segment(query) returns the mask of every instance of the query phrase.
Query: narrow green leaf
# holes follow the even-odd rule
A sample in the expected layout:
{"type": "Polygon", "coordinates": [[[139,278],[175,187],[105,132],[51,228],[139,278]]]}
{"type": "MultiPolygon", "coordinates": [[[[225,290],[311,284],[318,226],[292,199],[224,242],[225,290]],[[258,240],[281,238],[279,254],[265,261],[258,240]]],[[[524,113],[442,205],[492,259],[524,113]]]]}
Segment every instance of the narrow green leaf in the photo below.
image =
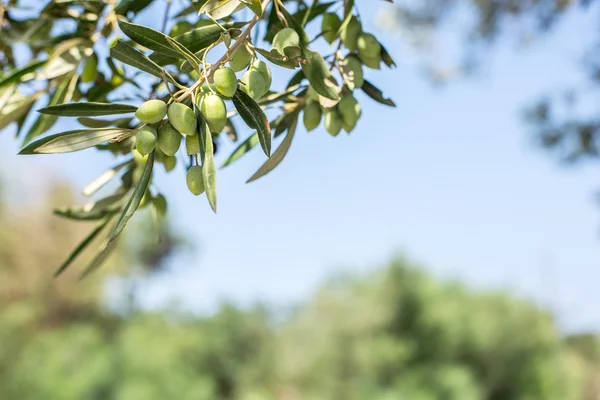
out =
{"type": "Polygon", "coordinates": [[[70,265],[79,255],[101,232],[109,223],[110,219],[106,219],[97,225],[97,227],[81,242],[67,258],[59,268],[54,272],[54,277],[57,277],[65,271],[70,265]]]}
{"type": "Polygon", "coordinates": [[[202,170],[204,185],[208,201],[215,214],[217,210],[217,198],[216,175],[216,171],[214,159],[214,152],[212,136],[210,129],[204,119],[201,116],[199,120],[200,128],[200,152],[202,163],[202,170]]]}
{"type": "Polygon", "coordinates": [[[271,130],[269,122],[264,112],[258,104],[249,96],[238,88],[232,99],[235,107],[246,124],[251,128],[257,130],[261,146],[267,157],[270,157],[271,145],[271,130]]]}
{"type": "Polygon", "coordinates": [[[15,69],[0,78],[0,88],[7,86],[13,83],[16,83],[22,81],[22,78],[28,78],[28,74],[33,79],[33,73],[40,67],[44,65],[48,61],[44,60],[42,61],[35,60],[23,67],[15,69]]]}
{"type": "Polygon", "coordinates": [[[134,189],[131,197],[125,207],[114,229],[109,238],[109,243],[113,242],[121,233],[129,220],[138,208],[142,198],[148,187],[152,173],[154,162],[155,152],[153,151],[148,155],[145,167],[137,184],[134,189]]]}
{"type": "Polygon", "coordinates": [[[232,153],[219,168],[224,168],[236,161],[244,155],[255,147],[259,142],[259,137],[257,132],[255,132],[237,147],[232,153]]]}
{"type": "Polygon", "coordinates": [[[172,83],[176,83],[175,79],[166,71],[143,54],[128,44],[120,40],[110,50],[110,56],[126,64],[134,67],[162,79],[165,79],[172,83]]]}
{"type": "MultiPolygon", "coordinates": [[[[75,73],[70,76],[67,76],[56,89],[52,97],[49,102],[49,105],[52,106],[66,102],[71,100],[77,84],[78,77],[75,73]]],[[[47,131],[56,123],[58,117],[53,115],[40,114],[26,136],[23,143],[25,145],[35,138],[47,131]]]]}
{"type": "MultiPolygon", "coordinates": [[[[219,26],[208,20],[205,24],[184,34],[175,37],[174,39],[185,47],[191,52],[196,54],[209,46],[218,40],[223,32],[219,26]]],[[[148,57],[159,65],[163,66],[177,62],[178,58],[163,54],[159,52],[155,52],[148,57]]],[[[240,28],[247,24],[244,22],[231,22],[220,24],[228,31],[231,38],[237,38],[241,33],[240,28]]]]}
{"type": "Polygon", "coordinates": [[[113,179],[121,169],[125,168],[133,163],[133,159],[130,159],[104,172],[97,177],[91,182],[85,186],[82,192],[85,196],[91,196],[113,179]]]}
{"type": "Polygon", "coordinates": [[[43,108],[37,111],[43,114],[60,116],[81,117],[102,116],[129,113],[137,112],[137,107],[129,105],[109,103],[87,102],[89,103],[76,103],[62,104],[43,108]]]}
{"type": "Polygon", "coordinates": [[[262,5],[260,0],[241,0],[257,17],[261,18],[263,14],[263,12],[262,5]]]}
{"type": "Polygon", "coordinates": [[[48,154],[73,152],[95,146],[124,135],[133,134],[134,130],[117,128],[103,128],[99,129],[73,130],[48,136],[29,144],[19,152],[20,155],[35,154],[48,154]]]}
{"type": "Polygon", "coordinates": [[[332,76],[331,75],[327,64],[321,55],[317,52],[306,48],[303,52],[303,58],[309,63],[306,65],[301,65],[305,75],[317,93],[322,96],[332,100],[337,101],[339,98],[334,87],[329,86],[325,81],[332,76]]]}
{"type": "Polygon", "coordinates": [[[96,255],[84,270],[80,276],[80,280],[84,278],[97,269],[106,259],[115,248],[117,241],[111,242],[105,241],[99,248],[96,255]]]}
{"type": "Polygon", "coordinates": [[[381,47],[381,57],[383,62],[385,63],[388,68],[392,68],[396,67],[396,64],[392,57],[387,50],[382,44],[381,47]]]}
{"type": "Polygon", "coordinates": [[[178,42],[174,39],[166,36],[167,40],[172,47],[181,54],[181,56],[194,68],[192,69],[198,70],[201,62],[193,53],[184,46],[178,42]]]}
{"type": "Polygon", "coordinates": [[[159,52],[169,56],[174,57],[179,59],[183,58],[180,52],[174,49],[168,41],[168,36],[158,31],[141,25],[135,24],[120,20],[119,22],[119,26],[126,35],[135,42],[151,50],[159,52]]]}
{"type": "Polygon", "coordinates": [[[280,164],[283,159],[286,155],[291,145],[293,138],[295,134],[298,120],[298,114],[296,113],[294,118],[291,124],[288,129],[288,132],[286,136],[272,156],[257,170],[255,174],[250,177],[247,183],[254,181],[267,174],[280,164]]]}
{"type": "Polygon", "coordinates": [[[85,117],[81,117],[76,120],[82,125],[89,128],[104,128],[112,126],[123,128],[128,126],[132,119],[131,117],[121,118],[113,120],[103,120],[92,118],[85,117]]]}
{"type": "Polygon", "coordinates": [[[382,104],[387,105],[393,107],[397,107],[393,100],[384,97],[382,91],[371,84],[369,81],[365,80],[362,89],[366,94],[374,100],[382,104]]]}
{"type": "Polygon", "coordinates": [[[120,204],[119,204],[124,197],[126,193],[118,193],[99,200],[91,202],[82,206],[64,207],[54,210],[55,215],[70,219],[79,220],[97,220],[116,213],[121,209],[120,204]]]}
{"type": "Polygon", "coordinates": [[[0,108],[0,131],[13,122],[18,121],[28,113],[33,104],[42,93],[41,91],[29,96],[25,96],[19,92],[13,92],[7,100],[6,104],[0,108]]]}

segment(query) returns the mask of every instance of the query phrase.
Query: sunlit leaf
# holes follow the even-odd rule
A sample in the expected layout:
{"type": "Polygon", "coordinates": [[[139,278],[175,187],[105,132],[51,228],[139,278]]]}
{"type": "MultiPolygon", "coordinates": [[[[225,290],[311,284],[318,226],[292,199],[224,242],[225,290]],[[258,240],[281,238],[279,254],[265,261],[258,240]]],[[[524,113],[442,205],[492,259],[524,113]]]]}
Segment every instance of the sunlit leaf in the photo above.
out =
{"type": "Polygon", "coordinates": [[[102,128],[98,129],[74,130],[48,136],[31,143],[21,150],[19,154],[23,155],[30,154],[42,154],[65,153],[78,151],[98,145],[110,140],[132,134],[136,131],[130,129],[112,128],[102,128]]]}

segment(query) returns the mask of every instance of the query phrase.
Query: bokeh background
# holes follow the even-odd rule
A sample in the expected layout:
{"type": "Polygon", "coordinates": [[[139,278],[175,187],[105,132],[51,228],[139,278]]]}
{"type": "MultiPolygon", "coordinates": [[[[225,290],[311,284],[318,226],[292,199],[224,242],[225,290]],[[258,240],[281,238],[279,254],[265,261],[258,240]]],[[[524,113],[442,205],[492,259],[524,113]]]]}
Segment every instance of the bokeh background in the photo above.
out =
{"type": "MultiPolygon", "coordinates": [[[[83,200],[77,191],[113,161],[92,151],[54,156],[15,156],[19,149],[12,126],[0,134],[0,379],[1,399],[325,399],[600,399],[599,280],[600,253],[597,154],[584,147],[573,157],[572,142],[547,140],[551,132],[573,136],[572,125],[552,125],[538,115],[558,103],[560,118],[598,120],[600,99],[595,83],[589,80],[589,58],[598,57],[599,4],[563,1],[473,2],[468,1],[386,2],[358,0],[365,28],[380,37],[398,64],[397,69],[372,72],[367,77],[397,102],[394,110],[360,97],[364,115],[353,135],[333,138],[320,129],[308,134],[301,131],[282,165],[263,179],[245,186],[244,181],[264,161],[258,151],[219,173],[219,214],[186,190],[183,168],[176,176],[157,175],[155,183],[169,200],[169,225],[164,228],[166,240],[157,246],[149,232],[149,212],[137,213],[118,252],[98,272],[79,282],[75,272],[55,280],[50,275],[90,227],[70,224],[50,214],[53,207],[83,200]]],[[[139,22],[152,26],[165,4],[159,1],[139,15],[139,22]]],[[[221,159],[236,146],[226,143],[219,151],[221,159]]]]}

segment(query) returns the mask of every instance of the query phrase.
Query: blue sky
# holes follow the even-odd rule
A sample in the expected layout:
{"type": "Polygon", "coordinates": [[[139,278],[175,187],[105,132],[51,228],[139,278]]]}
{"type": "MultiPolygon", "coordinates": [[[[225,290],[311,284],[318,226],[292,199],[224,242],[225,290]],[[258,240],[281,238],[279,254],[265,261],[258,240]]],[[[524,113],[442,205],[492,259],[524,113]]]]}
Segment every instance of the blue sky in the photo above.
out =
{"type": "MultiPolygon", "coordinates": [[[[224,298],[245,302],[259,299],[285,305],[306,297],[327,277],[339,270],[366,271],[380,266],[397,254],[405,254],[439,276],[457,278],[479,288],[503,288],[535,299],[556,311],[564,328],[578,330],[600,327],[597,283],[600,279],[600,209],[593,196],[600,187],[596,166],[563,169],[536,147],[520,115],[522,108],[543,94],[581,81],[579,58],[588,41],[582,32],[593,32],[595,20],[589,15],[573,13],[556,32],[526,51],[519,52],[512,46],[500,46],[485,63],[482,73],[472,80],[458,81],[441,90],[432,88],[422,77],[397,37],[384,41],[400,66],[395,70],[369,71],[368,78],[397,101],[397,109],[383,107],[360,95],[364,115],[354,133],[332,138],[322,128],[309,134],[299,130],[287,158],[273,173],[249,185],[243,183],[265,160],[258,150],[219,173],[219,213],[214,216],[204,197],[196,198],[187,192],[183,173],[158,176],[156,182],[169,201],[170,214],[178,228],[200,247],[193,259],[178,259],[175,273],[143,289],[146,300],[150,306],[160,306],[173,297],[194,310],[207,311],[224,298]]],[[[18,144],[8,131],[0,137],[0,154],[5,170],[20,171],[12,193],[27,193],[39,185],[40,176],[65,176],[80,188],[114,161],[93,151],[57,156],[17,157],[18,144]]],[[[367,28],[377,34],[373,9],[365,13],[367,28]]],[[[222,146],[221,158],[230,152],[236,145],[222,146]]],[[[52,132],[63,130],[57,124],[52,132]]]]}

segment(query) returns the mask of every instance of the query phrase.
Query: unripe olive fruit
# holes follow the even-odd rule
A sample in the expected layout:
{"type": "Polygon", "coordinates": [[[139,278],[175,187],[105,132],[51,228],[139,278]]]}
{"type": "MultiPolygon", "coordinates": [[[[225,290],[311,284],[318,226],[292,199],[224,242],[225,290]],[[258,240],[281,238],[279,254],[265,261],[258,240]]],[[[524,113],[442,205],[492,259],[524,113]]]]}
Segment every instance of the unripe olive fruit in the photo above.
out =
{"type": "Polygon", "coordinates": [[[169,34],[169,36],[174,37],[181,35],[188,32],[193,29],[193,25],[188,21],[180,21],[173,26],[169,34]]]}
{"type": "Polygon", "coordinates": [[[158,130],[158,146],[163,153],[168,156],[173,156],[178,150],[180,146],[181,142],[181,134],[174,128],[170,122],[165,122],[158,130]]]}
{"type": "Polygon", "coordinates": [[[192,109],[185,105],[181,103],[174,103],[169,106],[168,113],[169,122],[171,123],[176,130],[183,134],[188,135],[194,135],[197,131],[197,120],[195,115],[192,109]]]}
{"type": "Polygon", "coordinates": [[[259,99],[265,94],[266,83],[262,75],[257,71],[253,69],[250,69],[243,75],[241,80],[242,84],[240,87],[243,91],[255,100],[259,99]]]}
{"type": "Polygon", "coordinates": [[[284,28],[276,34],[273,40],[273,46],[280,54],[285,55],[284,50],[287,47],[295,46],[299,46],[300,40],[298,33],[294,29],[290,28],[284,28]]]}
{"type": "Polygon", "coordinates": [[[92,53],[92,56],[88,58],[84,64],[81,76],[81,81],[85,83],[91,82],[95,80],[97,75],[97,64],[98,60],[96,55],[92,53]]]}
{"type": "Polygon", "coordinates": [[[309,102],[304,109],[303,121],[307,131],[311,131],[315,129],[320,124],[322,116],[322,112],[321,108],[319,104],[314,102],[309,102]]]}
{"type": "Polygon", "coordinates": [[[360,117],[361,113],[361,107],[356,98],[351,95],[343,97],[338,104],[337,108],[344,124],[347,127],[354,127],[360,117]]]}
{"type": "Polygon", "coordinates": [[[160,216],[164,216],[167,210],[167,203],[166,198],[161,194],[159,194],[152,198],[153,207],[154,206],[157,212],[160,216]]]}
{"type": "Polygon", "coordinates": [[[198,197],[201,194],[205,191],[202,173],[202,167],[197,165],[188,169],[186,176],[186,182],[187,186],[191,193],[198,197]]]}
{"type": "Polygon", "coordinates": [[[156,123],[160,121],[164,118],[167,113],[167,106],[165,102],[161,100],[155,99],[147,101],[140,106],[136,111],[135,115],[141,122],[146,123],[156,123]]]}
{"type": "Polygon", "coordinates": [[[157,140],[157,132],[155,128],[151,126],[146,125],[139,130],[136,135],[136,150],[143,156],[145,156],[152,152],[156,146],[157,140]]]}
{"type": "Polygon", "coordinates": [[[270,70],[266,63],[261,60],[257,59],[253,62],[253,63],[251,68],[255,70],[260,73],[263,78],[265,82],[265,93],[263,93],[263,95],[267,92],[268,92],[271,86],[272,82],[272,75],[270,70]]]}
{"type": "Polygon", "coordinates": [[[340,132],[342,128],[342,120],[336,109],[325,110],[325,127],[328,133],[333,136],[337,136],[340,132]]]}
{"type": "Polygon", "coordinates": [[[233,52],[230,57],[229,65],[235,72],[239,72],[245,69],[250,63],[252,59],[252,55],[249,51],[246,46],[242,44],[236,48],[233,52]]]}
{"type": "Polygon", "coordinates": [[[194,135],[186,136],[185,141],[186,148],[186,152],[188,156],[196,154],[200,152],[200,148],[199,139],[198,133],[194,135]]]}
{"type": "Polygon", "coordinates": [[[380,68],[381,60],[381,56],[382,55],[378,54],[373,57],[367,57],[359,54],[359,57],[362,63],[369,68],[379,70],[380,68]]]}
{"type": "Polygon", "coordinates": [[[354,52],[357,48],[357,44],[358,38],[362,30],[362,26],[356,17],[353,16],[346,27],[340,32],[340,37],[344,46],[349,50],[354,52]]]}
{"type": "Polygon", "coordinates": [[[169,172],[175,168],[177,162],[177,158],[173,156],[165,156],[162,161],[165,168],[166,172],[169,172]]]}
{"type": "Polygon", "coordinates": [[[352,124],[348,124],[344,121],[342,121],[342,124],[343,130],[349,133],[353,131],[356,126],[356,123],[352,124]]]}
{"type": "Polygon", "coordinates": [[[368,33],[363,33],[359,35],[357,42],[357,47],[359,55],[363,57],[372,58],[380,54],[381,50],[381,45],[377,39],[372,34],[368,33]]]}
{"type": "Polygon", "coordinates": [[[337,32],[341,25],[341,21],[338,15],[334,13],[324,13],[322,21],[322,28],[323,36],[326,41],[331,44],[336,40],[337,36],[337,32]]]}
{"type": "Polygon", "coordinates": [[[229,98],[233,97],[237,89],[237,78],[232,68],[227,67],[225,68],[217,69],[213,75],[213,79],[216,90],[217,91],[224,96],[229,98]]]}
{"type": "Polygon", "coordinates": [[[147,155],[143,155],[138,152],[137,149],[133,149],[132,152],[134,158],[134,162],[138,165],[145,165],[146,162],[148,157],[147,155]]]}
{"type": "Polygon", "coordinates": [[[227,120],[227,112],[225,103],[221,97],[215,94],[207,94],[200,102],[199,106],[200,110],[208,125],[211,131],[215,133],[220,133],[225,127],[227,120]]]}
{"type": "Polygon", "coordinates": [[[362,67],[362,63],[354,56],[350,56],[343,60],[342,67],[347,75],[352,78],[354,84],[354,88],[360,89],[364,84],[364,75],[362,67]]]}

